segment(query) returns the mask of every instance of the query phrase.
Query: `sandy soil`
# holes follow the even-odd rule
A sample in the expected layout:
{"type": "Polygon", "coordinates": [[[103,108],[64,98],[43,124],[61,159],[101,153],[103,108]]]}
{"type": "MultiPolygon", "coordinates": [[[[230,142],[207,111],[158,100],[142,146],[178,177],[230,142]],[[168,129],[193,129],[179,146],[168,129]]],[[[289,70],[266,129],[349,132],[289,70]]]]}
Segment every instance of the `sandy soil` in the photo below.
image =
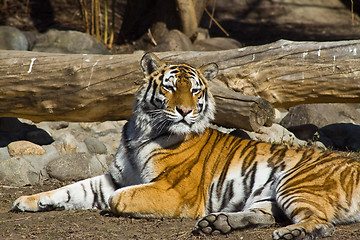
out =
{"type": "MultiPolygon", "coordinates": [[[[9,212],[12,203],[18,196],[25,195],[50,190],[64,185],[54,180],[47,182],[42,186],[12,187],[4,185],[0,185],[0,239],[191,239],[226,239],[230,240],[251,239],[260,239],[262,240],[271,239],[272,232],[276,227],[261,229],[248,229],[231,233],[227,235],[213,236],[207,236],[199,235],[194,232],[195,219],[147,219],[119,218],[112,216],[109,212],[93,210],[82,211],[78,210],[74,211],[57,211],[37,213],[17,213],[9,212]]],[[[345,239],[360,239],[360,223],[341,226],[337,226],[335,233],[330,239],[336,240],[345,239]]]]}

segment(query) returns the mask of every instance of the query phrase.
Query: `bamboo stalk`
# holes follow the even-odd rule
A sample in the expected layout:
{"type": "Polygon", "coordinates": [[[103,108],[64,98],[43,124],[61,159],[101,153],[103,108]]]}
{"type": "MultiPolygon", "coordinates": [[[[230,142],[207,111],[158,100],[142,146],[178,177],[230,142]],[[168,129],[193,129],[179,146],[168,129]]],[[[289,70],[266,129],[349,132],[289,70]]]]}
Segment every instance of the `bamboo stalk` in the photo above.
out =
{"type": "Polygon", "coordinates": [[[112,48],[112,45],[114,40],[115,24],[115,0],[112,0],[112,4],[111,8],[112,12],[112,22],[110,30],[110,35],[108,47],[111,48],[112,48]]]}
{"type": "Polygon", "coordinates": [[[99,27],[100,19],[100,14],[99,16],[100,10],[100,4],[99,0],[94,0],[94,11],[95,27],[95,34],[98,41],[101,41],[100,32],[100,25],[99,27]]]}
{"type": "Polygon", "coordinates": [[[108,0],[104,0],[104,36],[103,41],[104,45],[107,45],[108,35],[108,0]]]}

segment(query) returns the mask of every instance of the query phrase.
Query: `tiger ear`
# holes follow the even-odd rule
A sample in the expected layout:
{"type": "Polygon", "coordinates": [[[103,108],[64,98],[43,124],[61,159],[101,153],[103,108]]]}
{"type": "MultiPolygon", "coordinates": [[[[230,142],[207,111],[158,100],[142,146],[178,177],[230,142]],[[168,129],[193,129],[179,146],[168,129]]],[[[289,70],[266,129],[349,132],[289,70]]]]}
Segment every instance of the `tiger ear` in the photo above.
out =
{"type": "Polygon", "coordinates": [[[206,79],[210,81],[216,77],[218,73],[218,65],[215,63],[209,63],[211,64],[204,65],[199,68],[199,69],[201,73],[206,79]]]}
{"type": "Polygon", "coordinates": [[[155,55],[151,53],[146,53],[142,58],[140,62],[140,64],[145,75],[146,76],[150,75],[152,73],[158,69],[160,67],[161,63],[160,59],[155,55]]]}

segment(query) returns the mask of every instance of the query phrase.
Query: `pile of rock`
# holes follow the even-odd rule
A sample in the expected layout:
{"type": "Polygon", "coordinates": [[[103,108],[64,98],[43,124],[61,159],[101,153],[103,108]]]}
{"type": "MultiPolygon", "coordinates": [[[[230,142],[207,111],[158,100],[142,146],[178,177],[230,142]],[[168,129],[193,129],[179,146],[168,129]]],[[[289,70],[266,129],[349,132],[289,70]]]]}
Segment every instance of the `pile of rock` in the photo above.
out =
{"type": "Polygon", "coordinates": [[[0,134],[1,138],[0,159],[0,180],[9,184],[14,185],[40,184],[44,179],[51,178],[55,178],[62,181],[78,180],[102,174],[108,172],[108,167],[114,156],[120,142],[122,127],[126,121],[95,123],[42,122],[37,125],[25,119],[7,118],[0,118],[0,134]]]}
{"type": "MultiPolygon", "coordinates": [[[[88,34],[82,32],[71,30],[58,30],[52,29],[44,33],[21,31],[15,27],[5,26],[0,26],[0,49],[11,50],[27,50],[41,52],[65,53],[100,54],[111,54],[104,45],[88,34]]],[[[189,51],[193,50],[202,51],[207,51],[222,50],[238,48],[242,46],[238,41],[230,38],[210,38],[210,37],[206,29],[200,29],[196,39],[192,42],[185,34],[178,30],[172,30],[167,32],[158,43],[146,46],[152,48],[151,51],[159,52],[164,51],[189,51]]],[[[127,53],[135,50],[136,45],[125,45],[117,47],[117,53],[127,53]]]]}
{"type": "Polygon", "coordinates": [[[56,29],[50,30],[43,34],[35,32],[20,31],[20,30],[14,27],[6,26],[0,26],[0,49],[9,50],[29,50],[41,52],[66,53],[75,53],[98,54],[109,54],[109,52],[103,44],[99,42],[93,37],[87,34],[77,31],[68,30],[66,31],[54,30],[56,29]]]}

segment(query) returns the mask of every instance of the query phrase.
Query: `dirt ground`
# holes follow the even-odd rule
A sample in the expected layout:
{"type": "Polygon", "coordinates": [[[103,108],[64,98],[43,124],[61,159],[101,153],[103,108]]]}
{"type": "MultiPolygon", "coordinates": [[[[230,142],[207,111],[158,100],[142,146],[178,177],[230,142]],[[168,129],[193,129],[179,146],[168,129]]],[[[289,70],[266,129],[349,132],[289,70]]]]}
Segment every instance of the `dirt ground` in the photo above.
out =
{"type": "MultiPolygon", "coordinates": [[[[60,187],[64,184],[54,180],[45,182],[43,186],[12,187],[2,184],[0,186],[0,239],[109,239],[188,239],[192,240],[197,239],[213,239],[244,240],[249,239],[253,240],[258,239],[264,240],[271,239],[272,232],[276,227],[261,229],[248,229],[240,231],[236,231],[227,235],[213,236],[207,236],[199,235],[194,232],[194,225],[196,221],[192,219],[140,219],[117,217],[112,216],[109,212],[93,210],[58,211],[35,213],[17,213],[9,212],[12,202],[18,197],[22,195],[27,195],[60,187]]],[[[360,223],[338,226],[337,227],[334,235],[328,239],[339,240],[360,239],[360,223]]]]}

